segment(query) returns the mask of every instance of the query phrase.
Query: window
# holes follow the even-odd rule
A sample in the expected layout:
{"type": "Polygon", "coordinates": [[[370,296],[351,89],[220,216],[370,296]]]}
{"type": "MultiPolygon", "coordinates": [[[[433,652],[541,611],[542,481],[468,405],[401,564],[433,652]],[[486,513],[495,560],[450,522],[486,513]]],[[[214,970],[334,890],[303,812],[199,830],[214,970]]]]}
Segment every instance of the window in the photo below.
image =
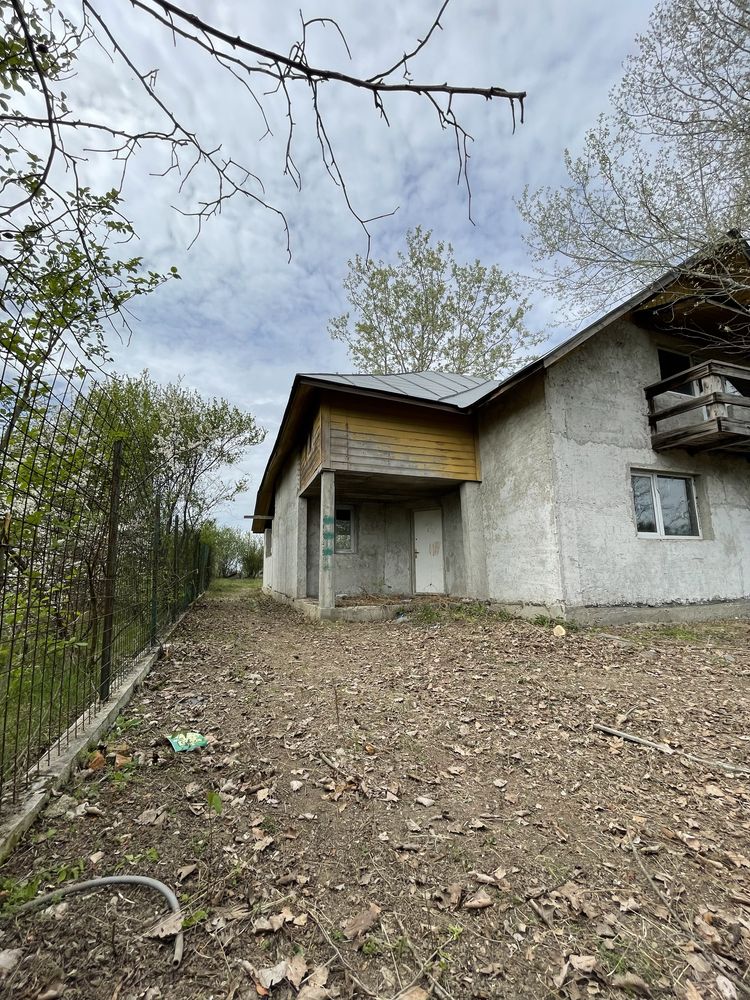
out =
{"type": "Polygon", "coordinates": [[[685,477],[639,472],[631,474],[637,528],[639,536],[660,537],[700,537],[696,507],[694,482],[692,477],[685,477]]]}
{"type": "Polygon", "coordinates": [[[266,528],[264,534],[265,557],[267,558],[272,555],[272,528],[266,528]]]}
{"type": "Polygon", "coordinates": [[[351,507],[336,507],[335,514],[335,528],[334,551],[338,553],[350,553],[354,551],[353,511],[351,507]]]}
{"type": "MultiPolygon", "coordinates": [[[[661,379],[663,380],[675,375],[692,367],[692,361],[691,356],[663,349],[658,349],[658,355],[661,379]]],[[[671,391],[678,393],[689,395],[695,395],[694,386],[690,381],[681,385],[674,387],[671,391]]]]}

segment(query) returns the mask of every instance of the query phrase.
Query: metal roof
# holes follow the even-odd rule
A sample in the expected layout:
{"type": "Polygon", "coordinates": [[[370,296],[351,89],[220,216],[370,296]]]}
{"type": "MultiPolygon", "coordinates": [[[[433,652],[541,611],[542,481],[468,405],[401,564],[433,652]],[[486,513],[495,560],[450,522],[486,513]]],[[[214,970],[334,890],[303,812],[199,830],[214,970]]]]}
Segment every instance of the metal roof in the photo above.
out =
{"type": "Polygon", "coordinates": [[[344,387],[380,392],[433,402],[437,402],[462,408],[470,405],[499,386],[500,382],[496,380],[488,380],[473,376],[436,371],[426,371],[416,373],[383,375],[315,373],[301,374],[301,379],[313,379],[344,387]]]}

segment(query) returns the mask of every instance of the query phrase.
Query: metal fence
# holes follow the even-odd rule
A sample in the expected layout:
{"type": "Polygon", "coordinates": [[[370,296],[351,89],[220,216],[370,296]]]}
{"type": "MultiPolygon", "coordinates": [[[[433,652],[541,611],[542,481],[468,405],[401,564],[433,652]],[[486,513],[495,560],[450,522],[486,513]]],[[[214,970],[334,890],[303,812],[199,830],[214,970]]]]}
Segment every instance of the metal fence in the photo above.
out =
{"type": "Polygon", "coordinates": [[[152,443],[123,408],[111,382],[98,372],[95,379],[67,347],[46,358],[23,358],[11,348],[0,351],[0,413],[0,811],[14,801],[50,756],[61,753],[117,688],[139,654],[157,643],[167,627],[208,585],[209,550],[197,533],[180,522],[173,495],[167,505],[162,494],[162,471],[152,443]]]}

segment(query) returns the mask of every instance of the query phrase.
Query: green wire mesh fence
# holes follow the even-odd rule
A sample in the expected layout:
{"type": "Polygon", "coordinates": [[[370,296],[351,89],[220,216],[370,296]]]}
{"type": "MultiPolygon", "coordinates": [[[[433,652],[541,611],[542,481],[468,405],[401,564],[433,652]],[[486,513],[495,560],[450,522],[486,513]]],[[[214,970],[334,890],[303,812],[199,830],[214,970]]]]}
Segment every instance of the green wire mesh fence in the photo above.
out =
{"type": "Polygon", "coordinates": [[[158,643],[165,630],[208,585],[209,550],[198,533],[181,522],[174,496],[165,504],[161,492],[162,470],[154,444],[123,409],[104,374],[95,378],[66,346],[43,358],[20,357],[11,347],[0,352],[0,812],[16,799],[51,758],[63,752],[122,683],[141,653],[158,643]]]}

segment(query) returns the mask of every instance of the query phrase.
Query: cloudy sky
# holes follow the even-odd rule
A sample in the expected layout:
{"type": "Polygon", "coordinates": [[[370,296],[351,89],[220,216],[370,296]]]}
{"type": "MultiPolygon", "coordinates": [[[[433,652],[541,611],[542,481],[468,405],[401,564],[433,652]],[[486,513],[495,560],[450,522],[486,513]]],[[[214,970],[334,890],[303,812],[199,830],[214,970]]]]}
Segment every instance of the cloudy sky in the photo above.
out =
{"type": "MultiPolygon", "coordinates": [[[[366,251],[366,237],[322,165],[304,83],[294,86],[294,156],[303,178],[300,192],[284,173],[286,107],[281,95],[264,95],[262,81],[255,86],[273,133],[265,137],[262,117],[243,84],[220,70],[206,53],[178,40],[124,0],[98,0],[102,14],[139,71],[158,69],[158,95],[203,141],[250,168],[263,182],[266,201],[286,214],[293,257],[288,261],[285,232],[277,216],[245,198],[236,198],[194,238],[194,220],[184,214],[215,195],[214,177],[199,166],[180,189],[176,171],[160,177],[170,162],[163,147],[144,148],[130,168],[125,187],[125,212],[136,224],[146,265],[160,270],[175,264],[182,276],[139,305],[128,345],[115,345],[116,368],[134,373],[146,367],[160,382],[179,379],[207,395],[220,395],[251,411],[269,432],[265,444],[252,450],[242,467],[253,480],[248,495],[221,514],[222,521],[242,525],[242,515],[249,512],[296,371],[350,371],[344,347],[329,341],[327,319],[347,309],[341,285],[349,257],[366,251]]],[[[513,132],[508,103],[465,98],[454,107],[475,140],[471,148],[472,224],[464,188],[456,184],[457,162],[451,134],[442,131],[429,104],[413,95],[394,96],[387,103],[390,129],[377,115],[368,96],[333,83],[321,87],[321,108],[354,208],[363,217],[395,212],[370,226],[374,257],[393,258],[408,228],[420,224],[454,245],[458,260],[478,258],[510,270],[529,271],[514,200],[527,184],[533,188],[562,182],[562,149],[576,146],[586,129],[608,105],[608,94],[639,31],[644,31],[652,4],[646,0],[611,5],[597,0],[451,0],[438,31],[411,67],[414,80],[527,90],[526,121],[513,132]]],[[[317,25],[309,29],[308,62],[367,77],[392,64],[423,35],[439,8],[439,0],[381,0],[377,5],[345,0],[306,0],[304,17],[335,17],[349,43],[351,62],[334,28],[317,25]]],[[[126,125],[160,124],[157,112],[145,104],[133,73],[103,48],[89,42],[82,54],[79,77],[70,87],[88,114],[126,125]]],[[[299,0],[185,1],[209,21],[260,45],[286,52],[300,35],[299,0]]],[[[556,340],[574,331],[557,322],[554,303],[540,299],[527,322],[556,340]]],[[[92,187],[112,178],[105,157],[90,155],[92,187]]]]}

